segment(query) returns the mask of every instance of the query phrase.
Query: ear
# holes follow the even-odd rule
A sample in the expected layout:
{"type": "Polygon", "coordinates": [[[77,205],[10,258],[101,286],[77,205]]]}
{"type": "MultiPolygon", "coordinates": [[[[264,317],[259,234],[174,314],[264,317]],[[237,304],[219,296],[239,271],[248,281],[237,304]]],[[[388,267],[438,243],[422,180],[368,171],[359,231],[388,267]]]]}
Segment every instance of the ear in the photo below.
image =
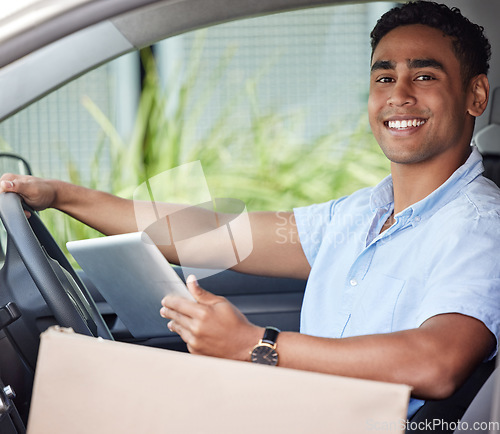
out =
{"type": "Polygon", "coordinates": [[[489,93],[490,87],[488,77],[484,74],[480,74],[472,79],[469,85],[468,92],[468,113],[473,116],[476,117],[480,116],[485,110],[488,102],[489,97],[489,93]]]}

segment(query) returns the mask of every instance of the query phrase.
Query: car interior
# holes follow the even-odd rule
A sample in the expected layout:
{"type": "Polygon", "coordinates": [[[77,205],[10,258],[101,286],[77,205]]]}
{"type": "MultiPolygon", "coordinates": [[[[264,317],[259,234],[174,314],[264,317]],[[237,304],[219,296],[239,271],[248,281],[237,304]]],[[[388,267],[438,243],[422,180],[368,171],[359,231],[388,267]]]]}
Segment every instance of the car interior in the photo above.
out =
{"type": "MultiPolygon", "coordinates": [[[[43,14],[37,9],[28,9],[32,22],[28,25],[19,14],[0,36],[0,123],[67,83],[107,62],[175,35],[225,22],[307,8],[348,3],[362,3],[330,0],[271,0],[250,2],[242,0],[83,0],[66,1],[62,7],[43,14]]],[[[0,270],[0,434],[17,434],[26,432],[40,333],[55,324],[73,328],[77,333],[135,344],[181,351],[188,351],[179,336],[165,329],[165,336],[139,340],[133,337],[113,309],[83,272],[75,269],[52,236],[37,212],[31,210],[15,194],[1,194],[0,199],[0,216],[3,226],[0,236],[0,258],[3,265],[0,270]],[[26,211],[32,214],[26,219],[26,211]]],[[[299,331],[301,305],[306,281],[247,275],[228,270],[203,279],[203,288],[229,299],[254,323],[264,326],[272,324],[282,330],[299,331]]],[[[500,5],[494,0],[486,0],[473,6],[464,0],[446,0],[447,4],[461,8],[467,17],[485,24],[493,47],[493,57],[490,78],[492,89],[488,111],[477,122],[474,141],[484,158],[485,176],[500,186],[500,30],[494,24],[494,17],[500,15],[500,5]]],[[[412,418],[413,422],[441,419],[445,421],[499,421],[500,395],[500,377],[496,358],[481,365],[460,389],[447,399],[439,401],[428,401],[412,418]]],[[[0,154],[0,171],[32,174],[30,162],[11,152],[0,154]]],[[[484,433],[500,432],[498,425],[495,431],[485,427],[484,433]]],[[[444,429],[436,432],[451,433],[455,429],[444,429]]],[[[176,267],[179,276],[189,274],[176,267]]],[[[8,23],[0,14],[0,22],[8,23]]],[[[407,432],[423,432],[418,429],[407,432]]]]}

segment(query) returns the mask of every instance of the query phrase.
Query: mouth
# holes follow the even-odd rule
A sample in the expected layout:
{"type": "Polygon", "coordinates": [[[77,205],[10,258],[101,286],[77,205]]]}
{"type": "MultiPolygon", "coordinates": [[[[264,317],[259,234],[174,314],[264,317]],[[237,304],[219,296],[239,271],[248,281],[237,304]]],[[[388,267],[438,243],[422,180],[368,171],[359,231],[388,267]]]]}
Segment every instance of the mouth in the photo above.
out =
{"type": "Polygon", "coordinates": [[[407,119],[389,120],[384,122],[384,125],[391,130],[404,131],[417,128],[425,124],[427,121],[426,119],[416,118],[412,119],[411,118],[407,119]]]}

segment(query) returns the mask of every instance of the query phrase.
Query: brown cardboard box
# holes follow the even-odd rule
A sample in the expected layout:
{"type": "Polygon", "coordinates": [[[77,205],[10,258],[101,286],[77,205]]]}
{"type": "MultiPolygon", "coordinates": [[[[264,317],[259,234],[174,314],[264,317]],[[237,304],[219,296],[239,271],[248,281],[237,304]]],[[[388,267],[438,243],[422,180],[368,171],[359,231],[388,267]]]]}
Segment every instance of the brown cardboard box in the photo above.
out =
{"type": "Polygon", "coordinates": [[[337,433],[344,434],[355,433],[402,432],[410,391],[408,386],[347,378],[205,357],[85,337],[66,330],[50,329],[42,335],[28,430],[29,434],[85,434],[228,433],[337,433]]]}

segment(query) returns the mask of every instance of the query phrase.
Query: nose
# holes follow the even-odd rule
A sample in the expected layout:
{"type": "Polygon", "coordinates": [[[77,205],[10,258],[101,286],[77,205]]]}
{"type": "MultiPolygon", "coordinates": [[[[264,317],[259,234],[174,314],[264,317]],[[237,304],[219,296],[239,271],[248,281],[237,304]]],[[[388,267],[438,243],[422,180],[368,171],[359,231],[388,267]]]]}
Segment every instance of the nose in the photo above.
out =
{"type": "Polygon", "coordinates": [[[387,104],[391,106],[400,107],[407,105],[413,105],[416,103],[416,99],[412,91],[412,87],[410,83],[405,80],[398,80],[392,87],[391,91],[388,97],[387,104]]]}

